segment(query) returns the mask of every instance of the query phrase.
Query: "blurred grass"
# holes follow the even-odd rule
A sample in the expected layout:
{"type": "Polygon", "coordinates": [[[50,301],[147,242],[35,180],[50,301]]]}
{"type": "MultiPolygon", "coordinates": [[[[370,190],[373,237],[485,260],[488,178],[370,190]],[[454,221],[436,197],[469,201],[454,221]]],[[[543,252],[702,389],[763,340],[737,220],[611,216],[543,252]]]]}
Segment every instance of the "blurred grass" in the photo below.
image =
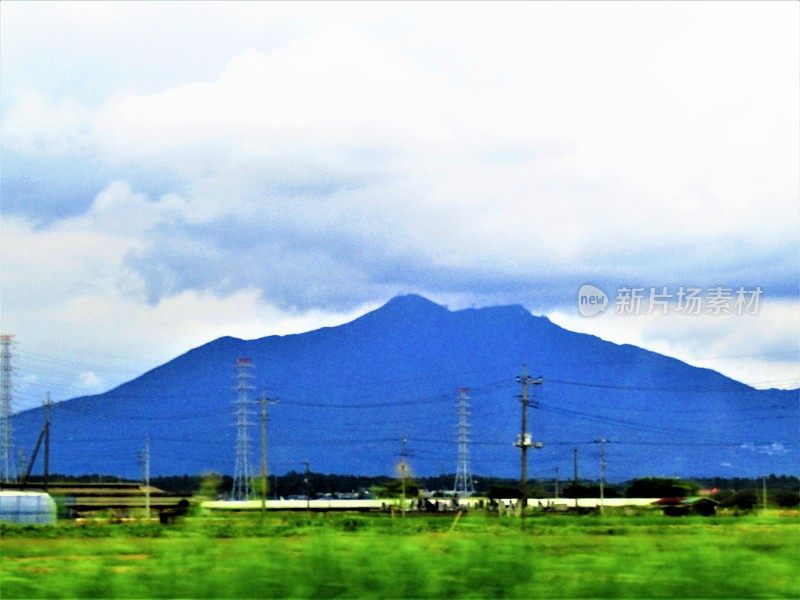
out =
{"type": "Polygon", "coordinates": [[[176,598],[271,597],[314,598],[800,598],[800,524],[797,517],[772,514],[742,517],[672,518],[655,515],[633,517],[549,516],[524,520],[467,515],[449,532],[453,518],[420,516],[401,519],[378,515],[269,515],[265,521],[252,517],[192,518],[170,528],[151,524],[85,525],[64,524],[54,528],[0,526],[0,597],[5,598],[176,598]]]}

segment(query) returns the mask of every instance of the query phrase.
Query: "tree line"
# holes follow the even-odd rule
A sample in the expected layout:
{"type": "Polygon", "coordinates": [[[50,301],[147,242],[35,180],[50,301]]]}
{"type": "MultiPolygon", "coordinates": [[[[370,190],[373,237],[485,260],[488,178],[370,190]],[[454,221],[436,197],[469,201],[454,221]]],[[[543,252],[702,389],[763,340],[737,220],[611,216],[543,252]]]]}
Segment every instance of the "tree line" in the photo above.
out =
{"type": "MultiPolygon", "coordinates": [[[[683,497],[697,495],[703,490],[722,505],[748,508],[761,503],[763,490],[765,486],[769,504],[782,507],[800,506],[800,480],[797,476],[773,475],[763,478],[728,478],[716,477],[687,480],[671,478],[645,477],[618,483],[605,483],[604,497],[683,497]]],[[[400,480],[384,476],[343,475],[311,472],[306,476],[304,472],[291,471],[281,475],[271,475],[268,480],[268,498],[300,497],[341,496],[365,498],[373,496],[389,497],[401,494],[400,480]]],[[[158,476],[151,478],[151,485],[168,492],[188,496],[199,494],[207,496],[226,497],[232,491],[233,479],[229,475],[206,474],[200,475],[158,476]]],[[[517,498],[521,496],[518,479],[474,476],[475,494],[492,498],[517,498]]],[[[453,489],[454,473],[436,476],[410,478],[406,483],[406,495],[413,498],[422,490],[427,490],[438,496],[446,496],[453,489]]],[[[559,482],[559,496],[565,498],[599,497],[599,483],[595,481],[581,480],[559,482]]],[[[54,474],[49,477],[50,482],[91,483],[136,482],[133,480],[98,474],[74,476],[54,474]]],[[[528,496],[551,498],[555,496],[555,479],[530,481],[528,496]]],[[[260,489],[260,482],[255,477],[252,489],[257,496],[260,489]]],[[[41,481],[40,476],[31,476],[30,483],[41,481]]]]}

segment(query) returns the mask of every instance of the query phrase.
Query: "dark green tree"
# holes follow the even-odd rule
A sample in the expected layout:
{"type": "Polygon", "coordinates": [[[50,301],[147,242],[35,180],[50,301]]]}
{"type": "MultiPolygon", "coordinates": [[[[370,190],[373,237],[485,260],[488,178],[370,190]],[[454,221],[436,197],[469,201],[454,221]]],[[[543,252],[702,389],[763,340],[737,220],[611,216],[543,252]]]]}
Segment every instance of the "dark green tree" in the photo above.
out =
{"type": "Polygon", "coordinates": [[[800,492],[791,490],[780,490],[773,494],[773,500],[776,505],[782,508],[792,508],[800,505],[800,492]]]}

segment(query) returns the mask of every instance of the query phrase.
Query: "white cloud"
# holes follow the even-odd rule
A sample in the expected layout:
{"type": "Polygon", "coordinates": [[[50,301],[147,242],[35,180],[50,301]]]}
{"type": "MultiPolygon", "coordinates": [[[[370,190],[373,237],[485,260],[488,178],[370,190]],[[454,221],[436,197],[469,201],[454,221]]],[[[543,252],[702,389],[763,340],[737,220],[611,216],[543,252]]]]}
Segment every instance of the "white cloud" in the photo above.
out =
{"type": "MultiPolygon", "coordinates": [[[[518,248],[531,223],[557,222],[569,235],[551,235],[545,226],[524,245],[566,261],[588,253],[613,252],[620,238],[645,248],[738,234],[744,224],[752,225],[756,244],[792,240],[796,229],[797,143],[795,39],[782,23],[768,37],[755,34],[776,15],[771,11],[618,8],[606,6],[588,9],[515,8],[513,14],[468,8],[454,21],[449,11],[409,11],[402,22],[412,39],[430,43],[436,30],[437,50],[426,55],[397,36],[381,39],[363,14],[351,26],[307,27],[282,46],[238,51],[217,76],[163,88],[154,93],[114,93],[95,116],[92,142],[105,160],[170,167],[199,187],[210,177],[230,200],[215,202],[224,213],[266,200],[264,190],[276,185],[360,188],[393,217],[405,217],[390,205],[402,203],[416,219],[435,223],[440,217],[430,203],[446,203],[472,234],[487,220],[474,204],[491,211],[491,224],[505,229],[507,243],[518,248]],[[378,177],[404,181],[401,197],[370,185],[378,177]],[[712,44],[707,34],[707,23],[718,24],[712,44]],[[256,188],[243,195],[240,186],[256,188]]],[[[456,236],[446,236],[441,245],[460,247],[456,236]]]]}
{"type": "Polygon", "coordinates": [[[85,371],[79,374],[80,383],[83,388],[90,391],[101,391],[103,388],[103,380],[93,371],[85,371]]]}
{"type": "MultiPolygon", "coordinates": [[[[273,237],[283,234],[320,239],[333,232],[398,261],[414,260],[440,268],[475,271],[490,263],[500,278],[582,274],[588,268],[605,276],[707,278],[710,273],[743,275],[754,255],[786,252],[800,226],[796,209],[797,183],[789,167],[796,153],[795,136],[784,126],[797,118],[790,102],[767,106],[757,103],[761,95],[731,100],[727,93],[741,78],[725,62],[719,85],[691,101],[663,106],[697,77],[680,39],[668,43],[687,72],[665,82],[637,56],[612,67],[625,73],[623,89],[608,89],[593,58],[574,52],[567,56],[568,81],[538,58],[539,41],[523,49],[531,61],[513,84],[503,79],[496,90],[465,86],[406,53],[354,28],[337,28],[311,32],[268,54],[249,49],[230,61],[216,80],[181,85],[150,95],[115,95],[95,117],[95,137],[104,157],[118,162],[167,166],[187,179],[187,220],[206,223],[224,217],[244,220],[273,237]],[[576,100],[587,85],[592,93],[611,94],[604,102],[576,100]],[[732,129],[738,136],[719,145],[732,129]]],[[[661,49],[641,41],[644,57],[654,55],[671,68],[661,49]]],[[[688,40],[702,51],[705,38],[692,28],[688,40]]],[[[607,61],[623,59],[617,48],[603,48],[607,61]]],[[[778,89],[786,80],[763,82],[778,89]]]]}
{"type": "Polygon", "coordinates": [[[74,100],[66,99],[50,101],[37,91],[29,90],[19,90],[10,107],[3,116],[2,125],[2,146],[30,155],[50,155],[85,154],[91,149],[90,140],[91,113],[74,100]]]}
{"type": "MultiPolygon", "coordinates": [[[[410,152],[448,137],[446,108],[454,103],[446,82],[428,75],[403,57],[351,29],[327,29],[311,36],[300,38],[268,56],[249,48],[231,60],[216,81],[186,84],[147,96],[131,94],[112,98],[96,116],[94,136],[105,159],[119,162],[169,166],[195,184],[209,177],[225,180],[227,196],[240,185],[254,184],[256,188],[363,185],[376,177],[395,175],[410,152]]],[[[216,199],[219,210],[226,213],[264,198],[237,198],[238,202],[216,199]]]]}
{"type": "Polygon", "coordinates": [[[747,450],[754,452],[771,456],[787,454],[788,452],[783,443],[775,442],[770,443],[772,444],[756,445],[749,443],[745,443],[739,446],[740,449],[747,450]]]}
{"type": "Polygon", "coordinates": [[[149,232],[156,226],[175,223],[183,218],[188,208],[188,203],[176,194],[166,194],[154,203],[143,194],[135,193],[127,182],[119,180],[112,182],[98,195],[85,216],[72,222],[90,221],[88,226],[102,231],[133,235],[149,232]]]}
{"type": "Polygon", "coordinates": [[[553,322],[571,330],[591,334],[616,343],[629,343],[679,359],[695,366],[712,369],[758,388],[800,388],[800,348],[797,341],[800,336],[800,299],[771,298],[767,295],[763,300],[758,314],[728,315],[724,316],[667,314],[618,315],[611,309],[604,313],[590,318],[580,316],[576,310],[563,309],[550,312],[548,316],[553,322]]]}

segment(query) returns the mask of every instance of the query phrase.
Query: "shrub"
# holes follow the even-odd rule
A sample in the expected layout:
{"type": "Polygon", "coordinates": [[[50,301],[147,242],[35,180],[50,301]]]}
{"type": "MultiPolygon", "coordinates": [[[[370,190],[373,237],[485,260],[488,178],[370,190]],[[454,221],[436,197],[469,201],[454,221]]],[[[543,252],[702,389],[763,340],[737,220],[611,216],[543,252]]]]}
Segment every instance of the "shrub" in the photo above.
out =
{"type": "Polygon", "coordinates": [[[773,494],[773,500],[778,507],[785,508],[792,508],[800,505],[800,492],[789,490],[779,490],[773,494]]]}

